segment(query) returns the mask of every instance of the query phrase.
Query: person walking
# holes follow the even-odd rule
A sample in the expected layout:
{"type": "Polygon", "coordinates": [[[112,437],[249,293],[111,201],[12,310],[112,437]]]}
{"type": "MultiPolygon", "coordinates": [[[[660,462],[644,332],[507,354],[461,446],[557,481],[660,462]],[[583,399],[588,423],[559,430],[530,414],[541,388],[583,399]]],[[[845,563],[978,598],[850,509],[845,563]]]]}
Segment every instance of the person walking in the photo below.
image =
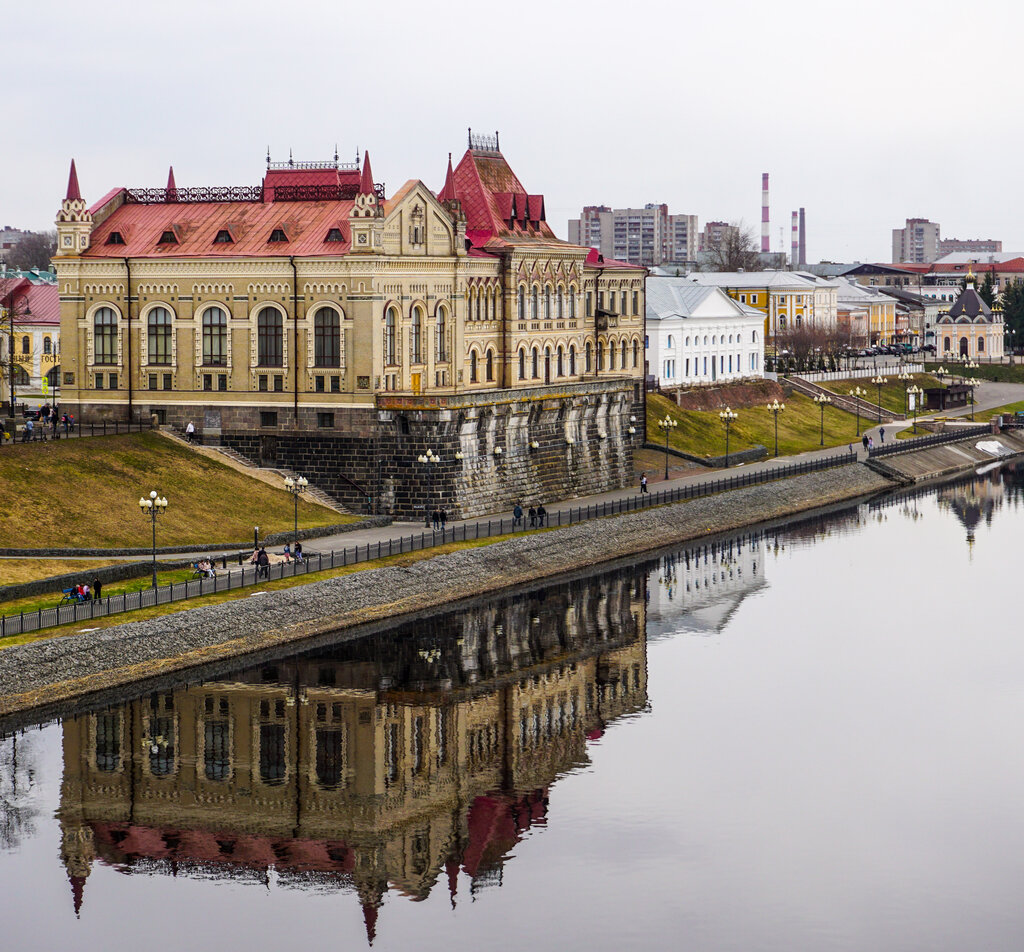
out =
{"type": "Polygon", "coordinates": [[[547,512],[542,502],[537,509],[537,515],[538,525],[542,527],[546,525],[546,520],[547,512]]]}
{"type": "Polygon", "coordinates": [[[194,441],[195,427],[193,421],[189,420],[186,427],[186,437],[188,444],[192,445],[194,441]]]}
{"type": "Polygon", "coordinates": [[[433,528],[436,532],[440,527],[440,511],[436,509],[432,511],[432,520],[433,528]]]}
{"type": "Polygon", "coordinates": [[[92,583],[92,588],[94,599],[99,600],[101,599],[101,593],[102,587],[101,582],[97,576],[92,583]]]}
{"type": "Polygon", "coordinates": [[[883,427],[881,428],[880,429],[880,440],[881,444],[884,444],[885,428],[883,427]]]}
{"type": "Polygon", "coordinates": [[[528,511],[529,523],[529,528],[536,528],[537,514],[535,507],[531,506],[528,511]]]}
{"type": "Polygon", "coordinates": [[[447,515],[446,510],[442,509],[439,511],[440,525],[442,532],[446,531],[447,515]]]}
{"type": "Polygon", "coordinates": [[[26,442],[31,441],[34,427],[34,421],[30,418],[28,418],[25,423],[21,442],[26,442]]]}
{"type": "Polygon", "coordinates": [[[522,524],[523,516],[523,510],[520,503],[518,501],[513,508],[513,526],[514,528],[522,524]]]}
{"type": "Polygon", "coordinates": [[[64,432],[66,439],[69,435],[69,431],[70,421],[66,411],[62,416],[61,421],[63,426],[64,432]]]}
{"type": "Polygon", "coordinates": [[[645,472],[642,471],[640,479],[640,488],[641,494],[646,494],[649,492],[648,487],[648,479],[645,472]]]}
{"type": "Polygon", "coordinates": [[[865,450],[869,449],[869,436],[865,433],[862,438],[862,442],[865,450]]]}
{"type": "Polygon", "coordinates": [[[302,546],[301,542],[296,542],[294,554],[294,558],[297,563],[302,563],[304,560],[302,546]]]}
{"type": "Polygon", "coordinates": [[[59,419],[56,407],[54,406],[51,411],[50,419],[52,430],[52,439],[59,439],[58,431],[59,419]]]}
{"type": "Polygon", "coordinates": [[[268,553],[266,552],[265,547],[261,547],[258,554],[257,561],[257,578],[262,577],[269,578],[269,566],[270,562],[268,553]]]}

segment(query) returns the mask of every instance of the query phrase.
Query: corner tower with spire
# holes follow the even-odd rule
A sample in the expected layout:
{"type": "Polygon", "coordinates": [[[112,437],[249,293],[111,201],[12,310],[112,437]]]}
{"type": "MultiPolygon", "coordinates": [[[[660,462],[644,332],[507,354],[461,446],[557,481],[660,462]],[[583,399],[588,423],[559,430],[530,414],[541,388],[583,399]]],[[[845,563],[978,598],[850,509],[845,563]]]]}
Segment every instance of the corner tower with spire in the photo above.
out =
{"type": "Polygon", "coordinates": [[[382,253],[382,243],[383,208],[379,201],[374,184],[368,150],[364,155],[362,172],[360,178],[359,188],[350,216],[352,252],[357,253],[382,253]]]}
{"type": "Polygon", "coordinates": [[[57,216],[56,223],[58,235],[56,256],[78,255],[88,249],[93,220],[80,191],[75,162],[72,158],[66,195],[57,216]]]}

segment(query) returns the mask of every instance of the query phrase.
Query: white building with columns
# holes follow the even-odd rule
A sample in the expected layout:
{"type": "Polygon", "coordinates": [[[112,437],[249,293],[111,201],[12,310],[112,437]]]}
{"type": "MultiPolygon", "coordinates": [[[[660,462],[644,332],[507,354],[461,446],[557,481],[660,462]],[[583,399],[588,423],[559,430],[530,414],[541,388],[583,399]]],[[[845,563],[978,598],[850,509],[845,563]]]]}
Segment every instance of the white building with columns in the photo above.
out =
{"type": "Polygon", "coordinates": [[[705,385],[763,376],[764,358],[764,314],[760,311],[733,299],[720,288],[697,284],[688,278],[650,275],[646,281],[647,354],[650,373],[657,378],[660,386],[705,385]]]}

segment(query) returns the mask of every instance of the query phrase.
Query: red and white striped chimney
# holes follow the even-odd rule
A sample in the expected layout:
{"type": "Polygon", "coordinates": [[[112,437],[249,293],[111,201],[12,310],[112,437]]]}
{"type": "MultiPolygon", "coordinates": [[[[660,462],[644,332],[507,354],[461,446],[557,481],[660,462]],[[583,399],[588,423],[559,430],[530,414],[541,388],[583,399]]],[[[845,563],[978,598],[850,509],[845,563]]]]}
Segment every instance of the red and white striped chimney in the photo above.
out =
{"type": "Polygon", "coordinates": [[[762,253],[767,253],[770,251],[769,230],[769,173],[762,173],[762,208],[761,231],[761,249],[762,253]]]}
{"type": "Polygon", "coordinates": [[[791,267],[796,268],[799,264],[799,216],[797,211],[793,211],[791,215],[791,257],[790,261],[791,267]]]}

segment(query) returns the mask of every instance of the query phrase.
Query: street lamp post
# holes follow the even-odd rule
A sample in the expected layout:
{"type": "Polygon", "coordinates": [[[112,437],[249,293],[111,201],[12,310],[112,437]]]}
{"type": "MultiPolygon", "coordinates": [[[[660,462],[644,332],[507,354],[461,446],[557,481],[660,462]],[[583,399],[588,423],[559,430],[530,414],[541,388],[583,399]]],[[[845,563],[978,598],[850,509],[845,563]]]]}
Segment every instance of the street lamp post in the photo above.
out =
{"type": "Polygon", "coordinates": [[[152,585],[155,590],[157,586],[156,545],[156,525],[158,516],[164,512],[168,505],[167,499],[158,495],[157,491],[152,490],[148,498],[142,496],[139,501],[140,512],[151,519],[152,525],[152,585]]]}
{"type": "Polygon", "coordinates": [[[767,410],[774,414],[774,456],[778,458],[778,417],[779,413],[785,410],[785,404],[775,399],[773,402],[767,405],[767,410]]]}
{"type": "Polygon", "coordinates": [[[904,416],[909,412],[909,408],[907,396],[907,389],[913,380],[913,375],[906,371],[904,371],[897,376],[904,390],[905,401],[904,416]]]}
{"type": "Polygon", "coordinates": [[[857,432],[857,436],[860,437],[860,419],[859,406],[860,400],[866,393],[866,391],[858,386],[856,386],[849,390],[849,395],[854,398],[855,404],[857,424],[856,422],[857,432]]]}
{"type": "Polygon", "coordinates": [[[284,480],[284,484],[287,490],[293,495],[294,509],[293,538],[293,548],[298,545],[297,526],[297,513],[299,497],[306,489],[308,485],[308,480],[300,475],[296,478],[287,475],[284,480]]]}
{"type": "Polygon", "coordinates": [[[881,424],[881,389],[887,382],[887,378],[881,375],[877,375],[870,381],[876,386],[877,392],[877,422],[881,424]]]}
{"type": "Polygon", "coordinates": [[[425,454],[422,454],[417,457],[417,462],[425,465],[427,474],[428,484],[427,495],[425,509],[425,528],[431,528],[431,517],[430,506],[432,501],[433,489],[433,478],[434,466],[441,462],[441,458],[437,455],[433,453],[432,449],[428,448],[425,454]]]}
{"type": "Polygon", "coordinates": [[[823,426],[825,406],[832,403],[831,397],[824,393],[814,395],[813,400],[819,405],[820,413],[820,446],[824,446],[824,433],[823,426]]]}
{"type": "Polygon", "coordinates": [[[725,426],[726,436],[725,468],[729,467],[729,441],[731,424],[738,418],[738,414],[732,410],[727,406],[725,410],[720,412],[719,415],[725,426]]]}
{"type": "Polygon", "coordinates": [[[665,479],[668,480],[669,476],[669,435],[678,425],[677,421],[667,415],[657,423],[658,427],[663,430],[665,437],[665,479]]]}
{"type": "Polygon", "coordinates": [[[913,385],[908,388],[907,393],[915,397],[913,420],[914,418],[913,432],[916,434],[918,406],[919,402],[919,396],[925,391],[916,385],[913,385]]]}

